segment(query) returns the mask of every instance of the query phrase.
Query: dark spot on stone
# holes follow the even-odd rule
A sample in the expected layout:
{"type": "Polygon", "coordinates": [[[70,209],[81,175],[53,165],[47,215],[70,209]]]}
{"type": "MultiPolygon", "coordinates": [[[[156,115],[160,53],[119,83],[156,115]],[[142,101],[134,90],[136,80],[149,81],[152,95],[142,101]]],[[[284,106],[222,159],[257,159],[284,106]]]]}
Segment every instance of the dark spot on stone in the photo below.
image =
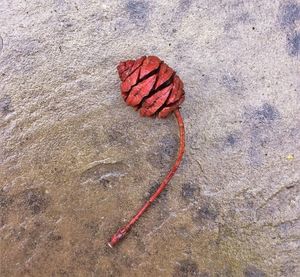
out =
{"type": "Polygon", "coordinates": [[[254,123],[263,124],[269,124],[273,122],[275,120],[279,118],[279,114],[278,110],[274,107],[267,103],[264,103],[261,108],[256,109],[251,113],[250,114],[250,118],[254,123]]]}
{"type": "Polygon", "coordinates": [[[127,144],[127,134],[124,133],[123,129],[124,127],[118,124],[119,125],[114,125],[110,127],[111,128],[107,130],[106,133],[108,139],[108,143],[112,145],[122,145],[127,144]]]}
{"type": "Polygon", "coordinates": [[[53,241],[57,241],[62,240],[62,236],[58,234],[51,232],[48,237],[49,240],[53,241]]]}
{"type": "Polygon", "coordinates": [[[177,29],[173,28],[172,31],[174,33],[178,32],[177,31],[177,29]]]}
{"type": "Polygon", "coordinates": [[[288,36],[288,51],[290,56],[298,56],[300,53],[300,33],[296,33],[291,36],[288,36]]]}
{"type": "Polygon", "coordinates": [[[208,198],[209,199],[201,199],[200,204],[201,202],[201,206],[193,209],[193,213],[192,218],[195,224],[199,225],[202,228],[208,228],[215,227],[217,223],[217,218],[219,214],[219,209],[216,203],[212,200],[208,198]]]}
{"type": "Polygon", "coordinates": [[[97,184],[103,186],[104,188],[108,188],[110,183],[110,182],[111,181],[106,178],[102,176],[98,179],[97,184]]]}
{"type": "Polygon", "coordinates": [[[115,141],[121,141],[119,140],[123,137],[123,133],[115,129],[111,129],[108,133],[108,136],[110,140],[115,141]]]}
{"type": "Polygon", "coordinates": [[[295,187],[295,184],[291,184],[291,185],[286,186],[286,189],[291,189],[295,187]]]}
{"type": "Polygon", "coordinates": [[[108,185],[110,182],[108,179],[104,178],[100,178],[99,180],[99,184],[106,188],[108,187],[108,185]]]}
{"type": "Polygon", "coordinates": [[[236,141],[233,135],[231,133],[227,138],[227,143],[231,145],[231,146],[235,144],[236,141]]]}
{"type": "Polygon", "coordinates": [[[222,77],[222,84],[230,91],[235,91],[242,88],[241,83],[240,85],[239,81],[236,76],[229,74],[227,74],[222,77]]]}
{"type": "Polygon", "coordinates": [[[300,18],[300,5],[299,5],[296,3],[291,2],[287,4],[286,4],[281,7],[281,26],[284,28],[293,28],[297,19],[298,21],[300,18]]]}
{"type": "Polygon", "coordinates": [[[198,266],[195,261],[189,260],[183,260],[177,263],[179,264],[176,265],[174,270],[173,277],[186,277],[199,276],[199,271],[198,266]]]}
{"type": "Polygon", "coordinates": [[[231,146],[231,147],[235,145],[238,141],[239,139],[237,135],[235,134],[230,134],[226,137],[225,142],[225,146],[231,146]]]}
{"type": "Polygon", "coordinates": [[[256,114],[260,121],[265,121],[269,122],[274,120],[278,117],[278,113],[276,109],[270,105],[269,104],[265,104],[261,107],[263,108],[259,110],[258,109],[256,114]]]}
{"type": "Polygon", "coordinates": [[[180,13],[187,12],[190,8],[193,2],[193,0],[180,0],[179,2],[179,6],[178,10],[180,13]]]}
{"type": "Polygon", "coordinates": [[[166,136],[161,139],[160,143],[162,152],[168,156],[172,158],[176,156],[178,144],[178,139],[169,135],[166,136]]]}
{"type": "Polygon", "coordinates": [[[145,26],[148,19],[149,13],[149,3],[144,1],[129,0],[126,5],[126,9],[128,12],[130,16],[130,18],[136,25],[141,26],[145,26]]]}
{"type": "Polygon", "coordinates": [[[218,210],[213,205],[209,203],[205,203],[201,208],[196,211],[195,219],[196,219],[199,221],[207,220],[210,221],[215,221],[218,215],[218,210]]]}
{"type": "Polygon", "coordinates": [[[159,145],[159,146],[155,145],[155,150],[153,150],[148,154],[149,159],[148,159],[152,166],[156,168],[168,168],[170,167],[170,163],[174,158],[175,160],[177,152],[178,144],[178,138],[173,136],[167,135],[160,140],[159,145]]]}
{"type": "Polygon", "coordinates": [[[245,270],[244,271],[244,276],[247,277],[263,277],[267,275],[262,271],[253,266],[247,266],[245,270]]]}
{"type": "Polygon", "coordinates": [[[24,202],[25,204],[33,214],[38,214],[44,212],[47,208],[49,204],[50,203],[49,198],[42,190],[38,189],[29,189],[25,191],[24,190],[23,196],[24,202]]]}
{"type": "Polygon", "coordinates": [[[192,200],[195,199],[195,195],[199,190],[199,189],[194,183],[190,182],[188,183],[184,183],[182,186],[181,195],[184,199],[188,200],[192,200]]]}
{"type": "Polygon", "coordinates": [[[249,13],[245,12],[247,13],[243,13],[236,18],[236,20],[239,24],[239,22],[243,23],[247,23],[247,22],[251,21],[250,18],[250,17],[249,13]]]}
{"type": "Polygon", "coordinates": [[[12,204],[13,200],[12,198],[7,195],[2,191],[0,189],[0,208],[6,208],[10,205],[12,204]]]}
{"type": "Polygon", "coordinates": [[[283,29],[286,33],[287,39],[287,50],[289,55],[293,57],[298,55],[300,52],[300,35],[297,29],[296,21],[300,19],[300,5],[296,3],[293,1],[288,1],[290,2],[286,4],[281,7],[280,19],[280,23],[283,29]]]}
{"type": "Polygon", "coordinates": [[[255,27],[252,27],[252,30],[255,30],[255,27]]]}
{"type": "Polygon", "coordinates": [[[7,95],[3,96],[5,97],[0,98],[0,111],[2,115],[6,115],[14,111],[11,108],[11,97],[7,95]]]}
{"type": "Polygon", "coordinates": [[[273,125],[275,119],[280,118],[279,112],[271,106],[266,105],[261,108],[256,109],[249,113],[248,116],[247,128],[250,128],[250,144],[248,150],[248,155],[250,163],[253,167],[259,166],[262,164],[264,156],[268,156],[268,146],[273,147],[274,143],[278,139],[274,136],[273,125]]]}
{"type": "Polygon", "coordinates": [[[73,26],[73,24],[71,23],[67,23],[63,26],[66,28],[69,28],[73,26]]]}

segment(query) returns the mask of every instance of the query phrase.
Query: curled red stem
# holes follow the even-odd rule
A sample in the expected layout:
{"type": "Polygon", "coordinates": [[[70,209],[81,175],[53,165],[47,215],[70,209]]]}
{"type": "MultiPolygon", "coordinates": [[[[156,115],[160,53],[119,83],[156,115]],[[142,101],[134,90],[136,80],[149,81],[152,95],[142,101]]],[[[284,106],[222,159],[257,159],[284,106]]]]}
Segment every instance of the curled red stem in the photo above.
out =
{"type": "Polygon", "coordinates": [[[148,208],[157,198],[165,188],[175,173],[179,166],[182,159],[184,153],[185,143],[185,133],[183,120],[180,112],[179,108],[174,111],[177,121],[179,129],[180,143],[177,158],[175,162],[170,170],[158,188],[149,199],[142,207],[132,219],[125,225],[119,229],[117,231],[111,238],[108,244],[111,247],[115,246],[120,240],[122,240],[132,227],[144,213],[148,208]]]}

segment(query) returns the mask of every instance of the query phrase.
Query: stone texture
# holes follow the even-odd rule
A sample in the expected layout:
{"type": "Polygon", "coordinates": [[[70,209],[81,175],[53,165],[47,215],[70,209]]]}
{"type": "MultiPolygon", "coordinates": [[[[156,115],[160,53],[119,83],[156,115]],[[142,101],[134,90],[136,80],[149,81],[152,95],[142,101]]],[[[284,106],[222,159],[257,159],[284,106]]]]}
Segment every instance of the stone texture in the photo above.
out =
{"type": "Polygon", "coordinates": [[[300,152],[300,2],[296,0],[221,0],[217,1],[191,0],[162,1],[120,0],[114,1],[60,0],[30,1],[2,0],[0,8],[0,240],[0,276],[299,276],[300,152]],[[156,54],[174,68],[185,83],[186,100],[182,106],[187,135],[187,150],[182,165],[165,193],[120,246],[112,250],[105,244],[115,229],[133,214],[174,161],[178,144],[176,123],[173,117],[163,120],[142,118],[132,109],[124,105],[120,92],[116,66],[120,60],[138,57],[143,55],[156,54]]]}

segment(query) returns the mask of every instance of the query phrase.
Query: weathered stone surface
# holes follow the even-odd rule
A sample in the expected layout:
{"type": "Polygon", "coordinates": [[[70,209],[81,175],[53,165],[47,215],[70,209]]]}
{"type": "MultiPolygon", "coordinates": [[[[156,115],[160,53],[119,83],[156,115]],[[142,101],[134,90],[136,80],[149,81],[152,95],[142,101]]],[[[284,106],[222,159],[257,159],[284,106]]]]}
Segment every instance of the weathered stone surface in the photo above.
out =
{"type": "Polygon", "coordinates": [[[190,0],[162,1],[122,0],[113,1],[61,0],[29,1],[3,0],[0,6],[0,240],[0,276],[299,276],[300,152],[300,2],[296,0],[240,0],[201,1],[190,0]],[[167,171],[175,157],[178,143],[176,122],[172,116],[166,120],[142,118],[132,109],[125,106],[119,91],[119,78],[115,69],[119,61],[154,54],[165,60],[185,82],[186,99],[182,107],[187,133],[187,147],[184,160],[167,191],[131,232],[126,240],[113,250],[107,248],[106,242],[119,225],[129,218],[167,171]]]}

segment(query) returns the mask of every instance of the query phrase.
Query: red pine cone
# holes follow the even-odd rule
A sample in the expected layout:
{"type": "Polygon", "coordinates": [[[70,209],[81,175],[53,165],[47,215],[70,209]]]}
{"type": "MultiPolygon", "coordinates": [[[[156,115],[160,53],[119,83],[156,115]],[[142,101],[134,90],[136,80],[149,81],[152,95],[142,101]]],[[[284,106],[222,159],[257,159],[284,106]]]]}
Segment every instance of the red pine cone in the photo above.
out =
{"type": "Polygon", "coordinates": [[[165,118],[179,107],[179,106],[184,100],[184,96],[183,83],[179,77],[177,76],[175,71],[157,57],[155,56],[143,56],[136,60],[129,60],[120,62],[117,68],[121,81],[121,92],[125,102],[129,105],[136,108],[138,110],[139,109],[142,116],[157,116],[160,118],[165,118]]]}

